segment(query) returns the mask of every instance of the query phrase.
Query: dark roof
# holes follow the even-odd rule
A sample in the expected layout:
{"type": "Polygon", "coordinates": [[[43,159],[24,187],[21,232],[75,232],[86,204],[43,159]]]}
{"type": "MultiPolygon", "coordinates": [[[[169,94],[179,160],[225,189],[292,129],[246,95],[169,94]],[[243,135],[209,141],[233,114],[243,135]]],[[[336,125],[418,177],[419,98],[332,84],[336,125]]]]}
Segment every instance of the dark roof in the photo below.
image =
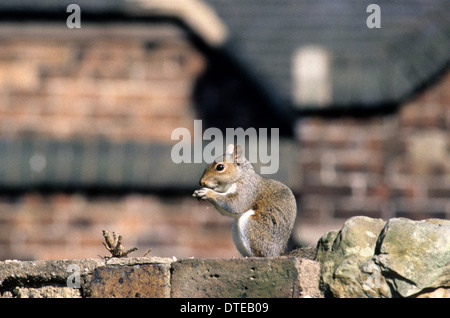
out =
{"type": "Polygon", "coordinates": [[[233,49],[234,54],[245,63],[257,79],[263,79],[265,87],[273,90],[287,102],[291,102],[292,68],[292,56],[297,49],[305,45],[321,45],[331,53],[332,101],[333,107],[377,107],[385,105],[396,105],[426,83],[430,79],[448,66],[450,59],[450,20],[448,15],[450,4],[449,0],[380,0],[376,1],[346,0],[245,0],[204,0],[212,5],[229,28],[231,36],[229,44],[233,49]],[[369,29],[366,25],[366,20],[370,13],[366,13],[367,6],[371,3],[377,3],[381,9],[381,29],[369,29]]]}

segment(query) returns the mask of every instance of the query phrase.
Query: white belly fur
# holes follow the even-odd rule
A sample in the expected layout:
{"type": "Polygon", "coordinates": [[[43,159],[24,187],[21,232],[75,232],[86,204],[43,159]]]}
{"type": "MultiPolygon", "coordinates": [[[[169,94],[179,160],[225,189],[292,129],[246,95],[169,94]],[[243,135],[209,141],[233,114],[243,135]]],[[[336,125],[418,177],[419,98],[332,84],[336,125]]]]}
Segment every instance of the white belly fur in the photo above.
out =
{"type": "Polygon", "coordinates": [[[244,256],[254,256],[251,250],[250,245],[250,241],[248,237],[247,228],[250,216],[255,214],[253,210],[249,210],[244,213],[238,218],[234,222],[232,228],[232,233],[233,241],[240,253],[244,256]]]}

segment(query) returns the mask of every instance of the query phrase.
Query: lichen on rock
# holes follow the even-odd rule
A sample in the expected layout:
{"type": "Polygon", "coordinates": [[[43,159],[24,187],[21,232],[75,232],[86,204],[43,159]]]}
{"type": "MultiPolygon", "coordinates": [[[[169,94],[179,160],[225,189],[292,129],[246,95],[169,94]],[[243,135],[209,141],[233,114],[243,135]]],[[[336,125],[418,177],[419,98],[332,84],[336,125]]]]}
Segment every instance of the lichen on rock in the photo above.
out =
{"type": "Polygon", "coordinates": [[[326,296],[335,297],[414,297],[427,294],[433,295],[447,295],[450,287],[450,220],[431,219],[420,221],[415,221],[403,218],[394,218],[387,221],[365,217],[353,217],[346,222],[340,231],[329,232],[318,241],[317,259],[321,264],[321,288],[326,296]]]}

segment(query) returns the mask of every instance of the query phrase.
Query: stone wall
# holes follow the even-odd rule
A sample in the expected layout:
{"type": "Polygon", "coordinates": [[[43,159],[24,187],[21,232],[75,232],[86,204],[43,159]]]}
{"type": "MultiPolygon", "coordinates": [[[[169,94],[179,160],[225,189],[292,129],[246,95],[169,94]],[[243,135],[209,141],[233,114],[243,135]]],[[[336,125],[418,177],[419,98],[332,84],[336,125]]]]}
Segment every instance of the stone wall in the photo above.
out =
{"type": "Polygon", "coordinates": [[[117,297],[162,298],[173,297],[177,298],[218,297],[232,298],[263,297],[322,297],[318,288],[319,266],[315,261],[293,257],[233,259],[186,259],[178,261],[170,258],[130,258],[112,259],[106,262],[100,259],[63,260],[45,261],[6,261],[0,263],[0,290],[2,297],[52,297],[68,297],[72,298],[89,297],[117,297]]]}

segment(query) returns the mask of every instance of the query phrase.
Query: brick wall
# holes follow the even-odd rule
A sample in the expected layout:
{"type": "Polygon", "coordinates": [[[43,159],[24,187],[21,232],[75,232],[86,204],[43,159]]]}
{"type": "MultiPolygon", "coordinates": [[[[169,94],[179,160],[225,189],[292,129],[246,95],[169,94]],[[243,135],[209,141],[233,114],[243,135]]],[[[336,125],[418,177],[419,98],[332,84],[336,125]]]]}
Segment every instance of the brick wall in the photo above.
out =
{"type": "Polygon", "coordinates": [[[0,132],[3,137],[13,137],[28,134],[64,139],[78,137],[87,138],[104,137],[114,140],[170,141],[170,135],[174,127],[193,127],[194,109],[189,107],[191,102],[192,84],[205,65],[205,57],[191,45],[179,28],[169,25],[143,25],[139,26],[121,25],[104,26],[86,25],[78,31],[60,27],[51,27],[44,25],[3,25],[0,31],[0,132]]]}
{"type": "Polygon", "coordinates": [[[450,218],[450,73],[447,73],[439,82],[403,105],[398,113],[366,119],[343,118],[335,119],[306,118],[298,122],[297,135],[301,149],[299,161],[302,175],[300,220],[303,220],[300,229],[314,237],[323,227],[332,226],[351,216],[364,215],[383,218],[406,217],[414,219],[431,218],[450,218]]]}

